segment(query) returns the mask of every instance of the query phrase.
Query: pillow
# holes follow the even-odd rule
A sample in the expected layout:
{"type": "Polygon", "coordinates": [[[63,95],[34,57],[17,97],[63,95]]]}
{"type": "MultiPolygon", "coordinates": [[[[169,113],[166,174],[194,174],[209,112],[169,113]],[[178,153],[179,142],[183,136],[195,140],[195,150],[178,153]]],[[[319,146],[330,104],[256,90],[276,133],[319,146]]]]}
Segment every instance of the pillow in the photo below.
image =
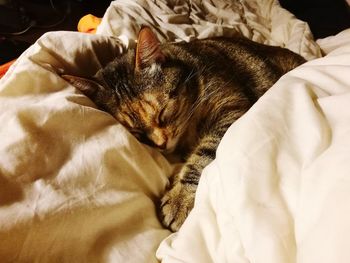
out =
{"type": "Polygon", "coordinates": [[[119,55],[123,49],[121,41],[116,38],[70,32],[55,32],[45,34],[19,58],[0,81],[0,216],[0,257],[3,262],[15,261],[20,262],[87,262],[156,262],[155,251],[160,241],[170,233],[163,228],[157,219],[155,202],[160,198],[173,168],[161,154],[141,144],[132,136],[110,115],[100,110],[86,97],[76,90],[60,77],[62,73],[90,76],[109,61],[119,55]]]}

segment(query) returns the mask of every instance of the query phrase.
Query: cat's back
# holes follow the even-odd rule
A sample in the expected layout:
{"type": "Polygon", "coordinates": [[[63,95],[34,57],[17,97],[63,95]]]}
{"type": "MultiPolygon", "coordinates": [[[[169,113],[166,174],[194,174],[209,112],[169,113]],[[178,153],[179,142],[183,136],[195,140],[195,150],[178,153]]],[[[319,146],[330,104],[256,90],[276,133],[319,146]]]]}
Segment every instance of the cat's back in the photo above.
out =
{"type": "Polygon", "coordinates": [[[175,52],[179,58],[186,60],[190,60],[219,65],[220,64],[229,65],[227,64],[246,66],[246,70],[257,70],[261,67],[267,67],[273,70],[279,71],[282,74],[305,62],[305,59],[299,55],[285,48],[257,43],[242,36],[237,35],[232,37],[220,37],[197,40],[191,42],[185,43],[184,42],[171,44],[168,46],[175,52]]]}
{"type": "Polygon", "coordinates": [[[164,48],[170,53],[175,62],[179,60],[182,63],[195,67],[204,75],[215,80],[217,82],[234,83],[231,86],[254,90],[254,92],[259,97],[268,89],[284,74],[305,62],[305,59],[299,55],[285,48],[270,46],[258,43],[241,36],[234,36],[232,37],[221,37],[198,40],[186,43],[171,43],[165,44],[164,48]]]}

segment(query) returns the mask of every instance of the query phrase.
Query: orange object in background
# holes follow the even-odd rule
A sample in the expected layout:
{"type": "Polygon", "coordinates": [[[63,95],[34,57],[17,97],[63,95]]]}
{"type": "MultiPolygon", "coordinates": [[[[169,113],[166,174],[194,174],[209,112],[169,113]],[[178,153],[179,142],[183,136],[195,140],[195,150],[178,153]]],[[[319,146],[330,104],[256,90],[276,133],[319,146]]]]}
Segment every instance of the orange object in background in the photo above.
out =
{"type": "Polygon", "coordinates": [[[78,28],[77,26],[79,32],[92,33],[92,34],[96,33],[96,30],[102,19],[97,17],[90,14],[84,16],[79,20],[78,24],[78,28]]]}
{"type": "Polygon", "coordinates": [[[15,59],[2,65],[0,65],[0,79],[2,78],[7,71],[10,66],[17,60],[15,59]]]}

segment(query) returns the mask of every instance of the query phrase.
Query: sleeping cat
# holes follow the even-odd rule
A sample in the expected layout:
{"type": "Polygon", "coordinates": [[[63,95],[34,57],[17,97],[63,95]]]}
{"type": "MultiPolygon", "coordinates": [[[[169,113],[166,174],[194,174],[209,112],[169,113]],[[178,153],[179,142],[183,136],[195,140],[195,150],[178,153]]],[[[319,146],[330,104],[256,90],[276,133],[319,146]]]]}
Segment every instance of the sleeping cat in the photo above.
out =
{"type": "Polygon", "coordinates": [[[177,231],[193,207],[195,193],[202,170],[214,159],[217,147],[222,137],[230,125],[241,116],[286,72],[305,62],[302,57],[286,49],[259,44],[240,36],[229,38],[215,38],[195,41],[188,43],[168,43],[160,44],[155,34],[146,26],[140,30],[136,48],[117,58],[102,69],[92,78],[88,79],[67,75],[61,76],[93,100],[98,107],[110,113],[134,135],[142,142],[156,148],[165,153],[173,152],[184,158],[185,163],[180,172],[172,176],[171,183],[160,203],[160,217],[163,224],[173,231],[177,231]]]}

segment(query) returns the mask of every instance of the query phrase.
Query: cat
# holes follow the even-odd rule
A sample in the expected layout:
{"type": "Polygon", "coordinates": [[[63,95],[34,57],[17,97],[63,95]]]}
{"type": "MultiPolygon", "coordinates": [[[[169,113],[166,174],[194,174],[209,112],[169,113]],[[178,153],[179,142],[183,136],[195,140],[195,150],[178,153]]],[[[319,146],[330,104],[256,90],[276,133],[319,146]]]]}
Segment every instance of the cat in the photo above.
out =
{"type": "Polygon", "coordinates": [[[173,231],[178,230],[193,207],[195,194],[202,170],[215,158],[217,146],[229,126],[239,118],[285,73],[305,62],[304,58],[287,49],[259,44],[239,35],[228,38],[221,37],[175,43],[160,43],[155,33],[148,27],[142,27],[139,33],[136,48],[130,50],[110,63],[99,71],[90,79],[67,75],[61,76],[84,93],[101,109],[110,113],[122,124],[141,142],[156,148],[165,154],[175,153],[184,158],[185,163],[179,172],[173,175],[169,186],[160,202],[159,215],[163,225],[173,231]]]}

